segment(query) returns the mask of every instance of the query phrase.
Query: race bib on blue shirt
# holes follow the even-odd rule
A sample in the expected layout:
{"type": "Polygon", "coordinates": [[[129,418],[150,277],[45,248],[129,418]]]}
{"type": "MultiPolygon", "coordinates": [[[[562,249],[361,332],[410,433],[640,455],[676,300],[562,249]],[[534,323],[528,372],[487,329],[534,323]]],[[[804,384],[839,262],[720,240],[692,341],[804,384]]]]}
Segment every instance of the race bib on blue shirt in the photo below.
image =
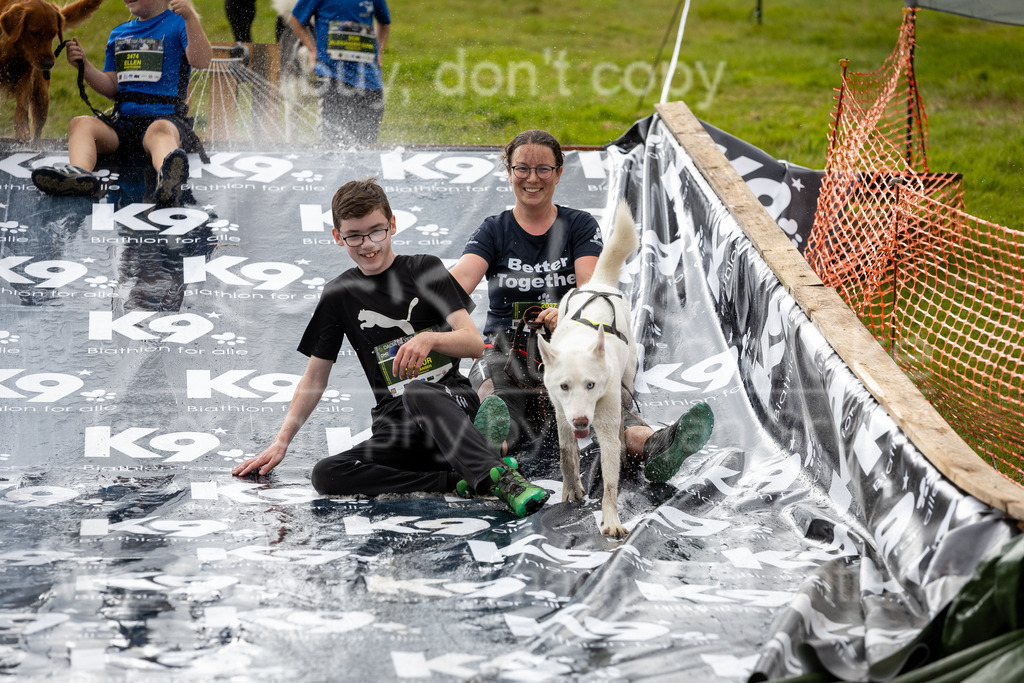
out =
{"type": "Polygon", "coordinates": [[[114,55],[118,84],[132,82],[158,82],[163,74],[163,60],[164,52],[162,39],[146,38],[124,38],[116,41],[114,55]]]}
{"type": "Polygon", "coordinates": [[[344,21],[333,21],[329,23],[327,53],[332,60],[346,62],[373,63],[376,57],[376,41],[372,26],[358,22],[344,21]]]}

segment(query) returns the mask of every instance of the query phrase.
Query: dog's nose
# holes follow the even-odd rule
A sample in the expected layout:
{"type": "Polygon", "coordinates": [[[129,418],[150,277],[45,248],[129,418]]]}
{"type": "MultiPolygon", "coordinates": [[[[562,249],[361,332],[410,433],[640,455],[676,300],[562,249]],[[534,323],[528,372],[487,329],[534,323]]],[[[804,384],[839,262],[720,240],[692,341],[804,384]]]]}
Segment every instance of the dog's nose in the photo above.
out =
{"type": "Polygon", "coordinates": [[[573,424],[574,428],[579,429],[586,429],[589,424],[589,420],[585,417],[578,417],[573,419],[573,424]]]}
{"type": "Polygon", "coordinates": [[[40,63],[40,69],[46,71],[50,70],[54,67],[55,63],[55,58],[43,58],[40,63]]]}

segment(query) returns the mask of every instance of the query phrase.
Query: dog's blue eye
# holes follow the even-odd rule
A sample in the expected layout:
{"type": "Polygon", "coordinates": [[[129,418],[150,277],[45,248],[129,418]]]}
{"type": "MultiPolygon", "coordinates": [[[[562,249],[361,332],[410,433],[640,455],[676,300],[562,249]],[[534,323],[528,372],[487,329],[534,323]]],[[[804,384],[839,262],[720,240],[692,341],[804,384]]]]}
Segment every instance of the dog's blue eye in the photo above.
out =
{"type": "Polygon", "coordinates": [[[594,382],[588,382],[586,386],[586,387],[588,390],[593,389],[595,385],[594,382]]]}

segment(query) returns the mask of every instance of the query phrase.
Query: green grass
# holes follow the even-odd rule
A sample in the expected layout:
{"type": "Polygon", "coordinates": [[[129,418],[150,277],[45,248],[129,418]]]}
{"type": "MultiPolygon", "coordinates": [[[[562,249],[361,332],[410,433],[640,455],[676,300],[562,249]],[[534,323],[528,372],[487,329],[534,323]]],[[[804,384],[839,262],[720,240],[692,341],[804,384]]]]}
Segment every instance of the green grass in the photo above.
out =
{"type": "MultiPolygon", "coordinates": [[[[639,96],[661,42],[669,34],[659,71],[667,65],[675,38],[675,26],[668,24],[678,0],[562,0],[558,2],[535,0],[390,0],[393,26],[385,61],[388,101],[380,138],[383,144],[502,144],[525,127],[545,128],[570,145],[602,145],[616,138],[638,119],[649,115],[660,96],[662,79],[657,77],[644,97],[639,96]],[[513,73],[519,78],[516,87],[508,87],[513,73]]],[[[902,18],[902,4],[891,0],[827,3],[804,0],[765,4],[762,24],[753,21],[754,0],[692,3],[671,99],[682,99],[701,118],[781,158],[813,168],[823,168],[840,58],[848,58],[853,71],[875,71],[893,48],[902,18]]],[[[918,22],[917,73],[930,126],[930,159],[933,170],[963,173],[968,211],[984,219],[1022,229],[1024,136],[1018,122],[1024,109],[1024,30],[922,10],[918,22]]],[[[73,71],[63,59],[53,75],[51,116],[43,137],[64,138],[69,117],[89,112],[78,98],[73,71]]],[[[109,0],[86,26],[68,33],[80,37],[92,61],[100,63],[108,29],[129,17],[122,2],[109,0]]],[[[220,0],[196,0],[211,41],[232,41],[220,0]]],[[[269,2],[261,2],[253,36],[257,42],[273,42],[274,18],[269,2]]],[[[0,113],[0,135],[12,134],[10,103],[0,113]]]]}

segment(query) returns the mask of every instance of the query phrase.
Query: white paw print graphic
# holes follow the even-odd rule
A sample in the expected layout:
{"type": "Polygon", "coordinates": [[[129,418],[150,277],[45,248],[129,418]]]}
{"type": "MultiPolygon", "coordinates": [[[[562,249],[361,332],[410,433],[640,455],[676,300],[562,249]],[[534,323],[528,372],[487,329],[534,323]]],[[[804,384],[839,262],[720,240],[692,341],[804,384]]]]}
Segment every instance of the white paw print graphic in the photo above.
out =
{"type": "Polygon", "coordinates": [[[80,395],[85,397],[88,402],[94,402],[101,403],[112,400],[116,397],[116,392],[108,392],[102,389],[98,389],[92,391],[84,392],[80,392],[80,395]]]}
{"type": "Polygon", "coordinates": [[[9,331],[4,330],[0,330],[0,344],[6,345],[7,344],[17,344],[20,340],[20,335],[10,333],[9,331]]]}
{"type": "Polygon", "coordinates": [[[255,453],[246,453],[241,449],[236,448],[217,452],[217,454],[221,456],[225,462],[241,462],[255,455],[255,453]]]}
{"type": "Polygon", "coordinates": [[[314,182],[322,180],[323,176],[307,169],[306,171],[296,172],[291,174],[297,181],[302,182],[310,181],[314,182]]]}
{"type": "Polygon", "coordinates": [[[91,288],[108,289],[114,289],[117,285],[117,282],[105,276],[95,276],[97,277],[86,278],[85,281],[91,288]]]}
{"type": "Polygon", "coordinates": [[[799,224],[795,220],[787,218],[781,218],[776,222],[791,239],[795,246],[799,246],[800,242],[802,242],[803,238],[798,232],[799,228],[799,224]]]}
{"type": "Polygon", "coordinates": [[[207,224],[213,232],[225,233],[238,231],[238,225],[230,222],[224,218],[219,220],[213,221],[207,224]]]}
{"type": "Polygon", "coordinates": [[[246,337],[238,336],[233,333],[227,332],[224,333],[211,335],[213,339],[216,339],[218,344],[233,346],[246,343],[246,337]]]}
{"type": "Polygon", "coordinates": [[[101,182],[106,184],[110,190],[116,190],[120,188],[117,182],[119,179],[119,173],[108,169],[101,168],[93,172],[94,175],[99,178],[101,182]]]}
{"type": "Polygon", "coordinates": [[[417,230],[426,236],[439,237],[448,235],[450,229],[440,227],[436,224],[428,224],[426,225],[417,226],[417,230]]]}
{"type": "Polygon", "coordinates": [[[346,393],[344,394],[336,390],[325,390],[321,400],[325,402],[337,403],[351,400],[351,395],[346,393]]]}
{"type": "Polygon", "coordinates": [[[308,289],[322,290],[324,285],[326,284],[326,279],[321,277],[317,277],[312,279],[306,280],[302,280],[301,282],[306,285],[308,289]]]}
{"type": "Polygon", "coordinates": [[[0,222],[0,233],[13,234],[18,234],[27,232],[28,230],[27,226],[20,224],[16,221],[7,221],[3,222],[0,222]]]}

